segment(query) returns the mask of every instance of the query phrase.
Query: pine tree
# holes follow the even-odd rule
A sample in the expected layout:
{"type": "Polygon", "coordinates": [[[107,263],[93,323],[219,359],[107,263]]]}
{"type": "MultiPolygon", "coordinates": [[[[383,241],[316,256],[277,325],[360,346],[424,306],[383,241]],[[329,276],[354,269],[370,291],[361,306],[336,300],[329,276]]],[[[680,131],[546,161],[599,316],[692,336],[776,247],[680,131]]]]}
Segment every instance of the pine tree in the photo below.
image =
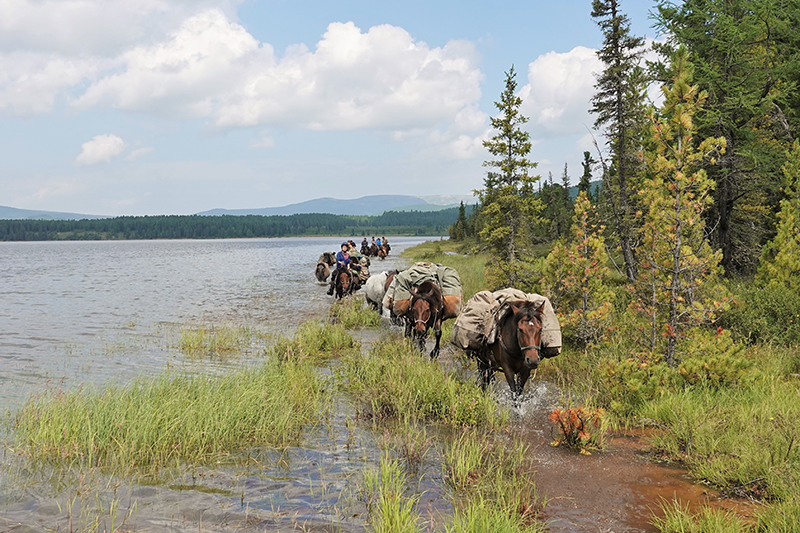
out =
{"type": "Polygon", "coordinates": [[[591,112],[596,114],[595,127],[599,129],[605,127],[607,143],[611,153],[611,164],[604,164],[603,181],[604,197],[608,203],[613,230],[621,250],[625,265],[625,274],[630,281],[636,278],[635,244],[632,238],[634,231],[634,217],[636,210],[633,197],[641,167],[639,155],[645,118],[644,100],[646,79],[639,65],[644,43],[643,38],[631,36],[628,17],[621,13],[618,0],[592,0],[592,15],[604,33],[604,42],[597,54],[605,66],[595,85],[597,92],[593,98],[591,112]]]}
{"type": "Polygon", "coordinates": [[[671,72],[672,84],[664,87],[665,101],[659,113],[652,112],[650,142],[645,152],[650,174],[643,184],[640,194],[642,203],[647,206],[641,231],[642,245],[638,252],[641,260],[633,308],[648,318],[647,343],[651,350],[657,349],[661,338],[666,337],[665,360],[670,367],[678,363],[676,352],[677,343],[687,328],[709,320],[724,307],[720,300],[722,290],[717,284],[720,267],[721,253],[711,248],[704,235],[705,226],[702,215],[711,202],[714,184],[702,167],[725,149],[725,138],[708,138],[696,145],[694,118],[707,96],[691,84],[693,68],[686,49],[680,48],[674,57],[671,72]]]}
{"type": "Polygon", "coordinates": [[[589,201],[594,203],[595,199],[591,191],[592,169],[597,162],[591,157],[591,153],[585,150],[583,154],[584,158],[582,162],[583,173],[581,176],[578,186],[578,192],[585,192],[589,201]]]}
{"type": "Polygon", "coordinates": [[[460,203],[457,221],[450,226],[448,230],[450,239],[456,241],[463,241],[466,235],[466,226],[467,222],[466,213],[466,209],[462,200],[460,203]]]}
{"type": "Polygon", "coordinates": [[[795,141],[792,150],[787,153],[787,160],[783,168],[784,175],[783,190],[785,197],[780,203],[781,210],[778,214],[777,235],[764,247],[757,278],[767,285],[779,288],[787,288],[794,291],[800,290],[800,142],[795,141]]]}
{"type": "Polygon", "coordinates": [[[522,278],[530,231],[538,223],[542,207],[540,200],[534,194],[534,184],[540,178],[527,173],[537,165],[528,159],[531,148],[529,133],[521,128],[529,120],[520,113],[522,100],[516,93],[516,74],[513,67],[506,73],[505,88],[495,105],[500,114],[490,120],[495,133],[489,140],[483,142],[483,146],[497,159],[486,160],[483,165],[491,169],[484,180],[484,189],[477,191],[482,203],[481,215],[483,226],[480,232],[480,238],[495,255],[491,265],[494,269],[494,284],[515,286],[522,278]]]}
{"type": "Polygon", "coordinates": [[[574,336],[578,343],[585,346],[601,337],[610,327],[613,308],[614,295],[607,285],[610,270],[601,227],[595,221],[597,217],[586,192],[581,191],[575,201],[571,230],[571,241],[559,240],[545,261],[544,276],[540,283],[556,309],[565,332],[574,336]]]}

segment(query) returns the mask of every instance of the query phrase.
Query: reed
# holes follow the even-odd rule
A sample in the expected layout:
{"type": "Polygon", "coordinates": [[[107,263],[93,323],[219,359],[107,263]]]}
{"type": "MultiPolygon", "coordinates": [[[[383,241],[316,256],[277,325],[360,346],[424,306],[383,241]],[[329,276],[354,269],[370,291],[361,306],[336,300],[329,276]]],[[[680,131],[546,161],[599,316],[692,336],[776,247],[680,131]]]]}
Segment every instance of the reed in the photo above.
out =
{"type": "Polygon", "coordinates": [[[489,435],[471,430],[467,430],[444,446],[444,476],[449,486],[454,490],[455,511],[452,528],[447,531],[544,531],[544,526],[535,519],[543,504],[537,493],[535,484],[530,477],[529,450],[523,443],[496,435],[489,435]]]}
{"type": "Polygon", "coordinates": [[[321,363],[328,360],[340,357],[345,354],[359,351],[360,346],[341,324],[323,324],[316,322],[304,322],[297,330],[291,338],[282,336],[270,347],[269,354],[281,360],[309,360],[315,363],[321,363]]]}
{"type": "Polygon", "coordinates": [[[329,309],[328,315],[333,323],[341,326],[346,329],[350,329],[370,327],[376,327],[380,325],[381,319],[380,315],[370,307],[366,303],[364,299],[360,297],[343,298],[333,303],[329,309]]]}
{"type": "Polygon", "coordinates": [[[195,358],[212,357],[225,357],[244,350],[249,346],[254,335],[250,327],[242,326],[220,325],[222,326],[200,326],[182,329],[179,349],[186,356],[195,358]]]}
{"type": "Polygon", "coordinates": [[[343,389],[351,394],[361,407],[361,414],[376,420],[396,419],[401,417],[456,426],[479,426],[493,429],[505,426],[508,419],[508,411],[498,406],[494,400],[472,384],[460,381],[454,372],[443,370],[438,361],[423,356],[409,342],[396,339],[388,339],[375,343],[367,357],[358,354],[344,357],[339,372],[343,389]]]}
{"type": "Polygon", "coordinates": [[[153,379],[141,378],[124,387],[107,387],[99,390],[57,391],[31,399],[16,416],[15,424],[21,448],[35,461],[73,466],[97,466],[123,473],[145,466],[156,467],[184,462],[199,463],[222,459],[235,450],[251,446],[268,446],[283,448],[299,442],[303,427],[317,422],[329,401],[328,389],[310,364],[300,361],[281,361],[271,359],[258,366],[216,376],[190,376],[165,373],[153,379]]]}
{"type": "Polygon", "coordinates": [[[663,518],[657,516],[653,518],[652,523],[661,533],[740,533],[754,531],[752,527],[740,520],[732,512],[704,507],[695,513],[691,512],[679,502],[672,502],[662,504],[663,518]]]}
{"type": "Polygon", "coordinates": [[[385,453],[382,457],[379,471],[369,470],[365,472],[364,483],[370,524],[376,533],[414,533],[421,531],[420,524],[420,518],[414,507],[419,499],[417,495],[411,496],[405,496],[407,477],[398,461],[390,459],[385,453]]]}

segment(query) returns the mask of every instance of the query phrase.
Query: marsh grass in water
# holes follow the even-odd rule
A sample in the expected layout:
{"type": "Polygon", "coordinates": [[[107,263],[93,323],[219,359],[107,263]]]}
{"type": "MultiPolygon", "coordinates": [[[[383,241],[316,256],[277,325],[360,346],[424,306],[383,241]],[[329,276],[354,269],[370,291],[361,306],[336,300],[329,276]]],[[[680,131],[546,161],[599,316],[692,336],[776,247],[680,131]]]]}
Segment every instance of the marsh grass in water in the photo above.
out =
{"type": "Polygon", "coordinates": [[[530,476],[531,469],[527,458],[529,451],[524,444],[501,435],[489,435],[466,429],[444,447],[444,477],[454,492],[455,510],[453,525],[447,532],[492,531],[544,531],[544,526],[535,520],[544,503],[538,496],[535,484],[530,476]]]}
{"type": "Polygon", "coordinates": [[[377,327],[381,322],[381,318],[376,311],[367,305],[365,299],[360,295],[355,295],[351,297],[340,299],[332,304],[329,310],[328,315],[333,323],[341,326],[346,329],[351,329],[369,327],[377,327]]]}
{"type": "Polygon", "coordinates": [[[438,361],[421,355],[409,342],[396,338],[389,338],[376,343],[367,355],[356,354],[344,357],[342,367],[337,370],[344,390],[350,393],[359,405],[362,415],[376,420],[393,419],[407,417],[412,420],[433,422],[456,426],[480,426],[490,428],[504,427],[508,419],[508,412],[472,383],[465,383],[453,372],[443,370],[438,361]]]}
{"type": "Polygon", "coordinates": [[[651,523],[663,533],[740,533],[746,531],[752,531],[751,527],[740,520],[731,512],[704,507],[696,512],[691,512],[679,502],[665,503],[661,506],[664,517],[654,517],[651,523]]]}
{"type": "Polygon", "coordinates": [[[421,531],[419,514],[415,511],[415,506],[419,499],[417,495],[407,496],[407,477],[399,461],[383,453],[379,470],[369,470],[364,473],[364,492],[369,514],[369,522],[376,533],[415,533],[421,531]]]}
{"type": "Polygon", "coordinates": [[[260,337],[252,328],[245,326],[220,325],[216,326],[202,326],[182,328],[179,347],[181,352],[188,357],[200,358],[205,357],[227,357],[247,350],[254,338],[260,337]]]}
{"type": "Polygon", "coordinates": [[[323,324],[316,322],[304,322],[297,330],[291,338],[282,336],[278,338],[268,351],[270,355],[282,360],[308,360],[318,364],[328,360],[338,358],[349,353],[354,353],[360,351],[360,345],[345,329],[341,324],[323,324]]]}
{"type": "Polygon", "coordinates": [[[125,473],[146,466],[157,467],[182,463],[200,463],[223,459],[233,451],[252,446],[286,447],[298,443],[303,428],[318,421],[329,404],[330,393],[324,381],[308,362],[271,359],[261,365],[215,376],[190,376],[165,373],[153,379],[141,378],[124,387],[108,387],[99,390],[55,391],[31,399],[16,416],[15,423],[20,447],[35,462],[86,467],[98,466],[119,473],[125,473]]]}

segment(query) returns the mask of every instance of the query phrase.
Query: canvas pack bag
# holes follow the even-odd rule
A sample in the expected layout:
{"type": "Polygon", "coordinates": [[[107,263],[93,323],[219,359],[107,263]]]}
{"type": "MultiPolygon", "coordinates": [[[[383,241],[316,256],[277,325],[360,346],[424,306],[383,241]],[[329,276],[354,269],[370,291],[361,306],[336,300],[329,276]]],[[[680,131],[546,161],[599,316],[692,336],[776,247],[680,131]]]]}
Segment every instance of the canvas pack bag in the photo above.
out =
{"type": "Polygon", "coordinates": [[[461,309],[463,293],[459,275],[455,269],[439,264],[427,262],[418,262],[409,268],[397,274],[393,279],[384,297],[382,305],[387,308],[392,310],[396,316],[402,316],[408,312],[413,289],[426,281],[433,281],[441,288],[444,299],[444,318],[453,318],[457,316],[461,309]]]}

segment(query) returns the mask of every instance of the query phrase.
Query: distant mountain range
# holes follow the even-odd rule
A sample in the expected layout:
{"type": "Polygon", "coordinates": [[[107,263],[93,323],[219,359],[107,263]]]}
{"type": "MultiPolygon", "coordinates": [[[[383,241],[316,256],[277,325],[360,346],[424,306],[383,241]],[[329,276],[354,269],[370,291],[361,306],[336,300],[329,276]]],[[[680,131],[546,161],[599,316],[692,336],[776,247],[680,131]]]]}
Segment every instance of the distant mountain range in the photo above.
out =
{"type": "MultiPolygon", "coordinates": [[[[346,200],[331,198],[321,198],[279,207],[244,209],[214,209],[195,214],[207,216],[234,215],[242,216],[247,215],[287,215],[313,213],[348,215],[379,215],[386,211],[436,211],[458,206],[461,201],[472,204],[476,202],[475,197],[464,195],[418,196],[396,195],[375,195],[346,200]]],[[[14,220],[33,219],[70,220],[111,218],[106,216],[31,210],[0,206],[0,219],[9,219],[14,220]]]]}

